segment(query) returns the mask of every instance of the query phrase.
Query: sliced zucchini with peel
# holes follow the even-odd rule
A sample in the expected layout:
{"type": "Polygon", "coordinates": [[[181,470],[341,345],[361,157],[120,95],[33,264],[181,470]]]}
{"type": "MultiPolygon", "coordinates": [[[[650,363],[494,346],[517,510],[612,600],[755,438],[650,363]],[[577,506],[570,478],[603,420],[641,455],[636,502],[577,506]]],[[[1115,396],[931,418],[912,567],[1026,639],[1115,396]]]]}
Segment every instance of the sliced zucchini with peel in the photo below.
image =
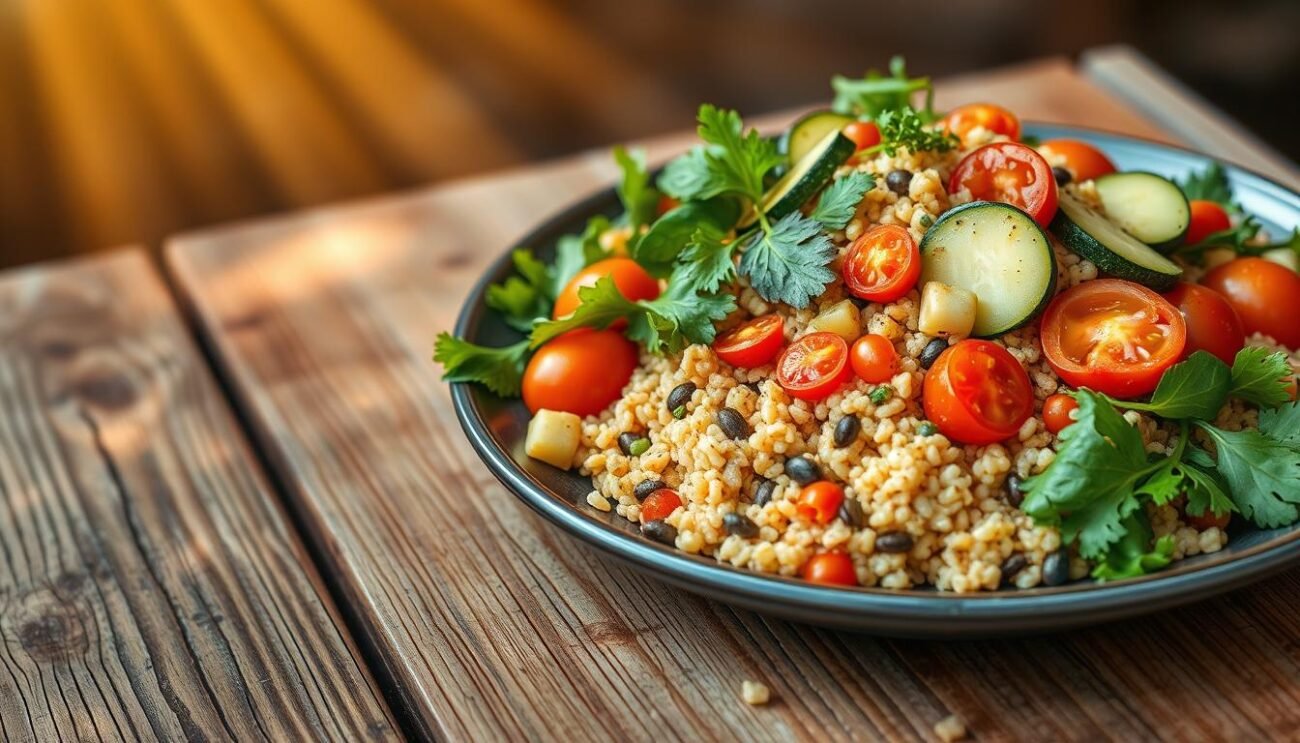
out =
{"type": "Polygon", "coordinates": [[[1164,291],[1172,287],[1182,275],[1181,267],[1125,231],[1120,226],[1069,193],[1062,191],[1059,195],[1059,208],[1050,228],[1066,247],[1090,261],[1103,273],[1139,283],[1158,291],[1164,291]]]}
{"type": "Polygon", "coordinates": [[[798,163],[806,155],[832,131],[841,131],[849,124],[855,121],[854,117],[836,113],[828,110],[821,110],[806,114],[791,125],[778,141],[778,151],[786,156],[790,163],[798,163]]]}
{"type": "MultiPolygon", "coordinates": [[[[853,142],[837,130],[826,135],[773,186],[763,197],[761,206],[770,221],[775,221],[798,210],[831,181],[836,170],[848,160],[857,147],[853,142]]],[[[740,229],[746,229],[758,221],[757,212],[751,207],[740,221],[740,229]]]]}
{"type": "Polygon", "coordinates": [[[979,337],[995,337],[1023,325],[1038,315],[1053,295],[1057,275],[1055,257],[1048,236],[1028,214],[1011,205],[994,202],[972,202],[954,208],[942,215],[923,237],[920,248],[922,259],[921,286],[936,282],[970,292],[976,297],[975,320],[970,334],[979,337]]]}
{"type": "Polygon", "coordinates": [[[1190,225],[1190,209],[1188,201],[1180,188],[1167,179],[1152,173],[1136,171],[1110,174],[1097,179],[1094,184],[1108,218],[1134,237],[1161,252],[1168,252],[1183,242],[1190,225]]]}

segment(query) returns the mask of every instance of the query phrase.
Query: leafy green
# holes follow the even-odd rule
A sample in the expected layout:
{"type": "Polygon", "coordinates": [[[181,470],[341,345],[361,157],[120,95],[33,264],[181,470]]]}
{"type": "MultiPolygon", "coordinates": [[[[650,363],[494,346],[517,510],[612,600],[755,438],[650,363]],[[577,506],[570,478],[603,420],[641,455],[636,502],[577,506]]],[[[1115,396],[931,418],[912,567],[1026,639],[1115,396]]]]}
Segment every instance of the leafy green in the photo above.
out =
{"type": "Polygon", "coordinates": [[[1259,256],[1274,250],[1288,249],[1300,256],[1300,227],[1296,227],[1287,238],[1277,242],[1269,243],[1242,245],[1236,247],[1237,252],[1246,255],[1259,256]]]}
{"type": "Polygon", "coordinates": [[[1226,431],[1204,423],[1197,424],[1215,444],[1217,471],[1223,476],[1233,500],[1240,512],[1261,527],[1271,528],[1294,523],[1300,516],[1300,446],[1289,438],[1275,438],[1272,434],[1279,418],[1270,418],[1270,429],[1235,431],[1226,431]]]}
{"type": "Polygon", "coordinates": [[[702,201],[692,201],[681,204],[660,217],[640,239],[630,247],[631,257],[653,273],[663,277],[671,272],[673,265],[700,229],[723,233],[730,230],[740,216],[740,206],[734,198],[722,196],[702,201]]]}
{"type": "Polygon", "coordinates": [[[549,295],[552,299],[558,296],[560,292],[577,273],[587,266],[605,257],[607,252],[601,247],[599,240],[600,235],[611,227],[609,219],[603,216],[596,216],[589,219],[582,234],[578,235],[567,235],[558,239],[556,247],[556,259],[550,271],[550,284],[549,295]]]}
{"type": "Polygon", "coordinates": [[[809,217],[819,222],[828,230],[838,230],[845,227],[856,211],[867,191],[874,187],[876,181],[872,175],[858,171],[833,181],[823,192],[816,206],[809,217]]]}
{"type": "Polygon", "coordinates": [[[728,242],[723,232],[706,224],[699,227],[692,236],[685,250],[680,254],[678,266],[673,275],[673,281],[707,293],[715,292],[735,278],[735,264],[732,258],[734,243],[728,242]]]}
{"type": "Polygon", "coordinates": [[[1205,451],[1198,448],[1188,448],[1184,457],[1184,462],[1178,466],[1185,478],[1184,484],[1187,501],[1185,508],[1186,513],[1193,516],[1201,516],[1208,510],[1217,515],[1221,515],[1238,510],[1234,503],[1225,491],[1224,485],[1214,470],[1215,462],[1205,451]]]}
{"type": "Polygon", "coordinates": [[[899,55],[891,59],[889,66],[890,74],[887,78],[874,70],[868,71],[862,79],[852,79],[836,75],[831,82],[835,95],[832,107],[835,112],[876,120],[883,112],[910,107],[914,94],[924,91],[927,96],[922,116],[928,121],[935,118],[933,106],[933,85],[928,77],[911,78],[907,77],[905,59],[899,55]]]}
{"type": "Polygon", "coordinates": [[[658,191],[650,185],[650,176],[646,163],[644,151],[639,149],[628,150],[620,145],[613,148],[613,156],[622,173],[621,180],[617,187],[617,191],[624,208],[624,217],[627,223],[635,229],[654,221],[660,195],[658,191]]]}
{"type": "Polygon", "coordinates": [[[961,143],[954,134],[938,129],[927,128],[925,119],[920,113],[909,107],[884,111],[876,120],[881,136],[881,142],[865,151],[869,154],[880,150],[893,157],[900,148],[915,152],[928,151],[947,152],[961,143]]]}
{"type": "Polygon", "coordinates": [[[1275,408],[1261,411],[1259,415],[1259,431],[1283,443],[1293,446],[1300,446],[1300,402],[1292,402],[1275,408]]]}
{"type": "Polygon", "coordinates": [[[756,293],[770,301],[780,301],[797,308],[806,307],[812,298],[821,294],[824,289],[837,276],[827,266],[835,256],[836,248],[819,223],[794,212],[784,217],[769,228],[757,233],[744,245],[739,267],[740,273],[748,277],[756,293]]]}
{"type": "Polygon", "coordinates": [[[490,348],[473,344],[444,332],[439,334],[435,345],[434,360],[444,366],[444,380],[451,382],[474,382],[483,384],[496,394],[503,396],[516,396],[520,393],[523,374],[529,352],[529,344],[527,340],[501,348],[490,348]]]}
{"type": "Polygon", "coordinates": [[[1202,171],[1189,173],[1187,177],[1177,182],[1187,199],[1212,201],[1227,207],[1233,207],[1233,195],[1226,171],[1221,163],[1213,161],[1202,171]]]}
{"type": "Polygon", "coordinates": [[[778,153],[776,143],[752,128],[746,132],[738,112],[703,104],[698,111],[698,134],[706,144],[694,148],[685,155],[670,162],[659,180],[659,187],[668,194],[684,201],[701,200],[724,194],[733,194],[745,197],[757,204],[764,193],[763,176],[774,167],[784,162],[784,157],[778,153]]]}
{"type": "Polygon", "coordinates": [[[1214,248],[1230,248],[1239,253],[1254,254],[1255,247],[1247,244],[1256,237],[1262,227],[1253,215],[1244,215],[1231,227],[1211,233],[1195,243],[1179,246],[1175,251],[1198,261],[1206,250],[1214,248]]]}
{"type": "Polygon", "coordinates": [[[1262,408],[1272,408],[1286,403],[1289,399],[1287,380],[1291,377],[1292,371],[1285,354],[1258,347],[1247,347],[1238,352],[1231,369],[1231,385],[1228,393],[1262,408]]]}
{"type": "Polygon", "coordinates": [[[485,301],[487,305],[500,313],[505,321],[515,329],[527,332],[536,318],[549,316],[553,302],[552,287],[547,267],[526,249],[517,249],[512,254],[512,259],[518,275],[508,277],[504,283],[488,286],[485,301]]]}
{"type": "Polygon", "coordinates": [[[1172,560],[1175,545],[1172,535],[1166,535],[1155,541],[1154,547],[1150,546],[1154,537],[1149,521],[1140,508],[1127,515],[1122,524],[1124,535],[1110,546],[1104,557],[1094,567],[1092,576],[1100,581],[1113,580],[1135,577],[1159,570],[1167,566],[1172,560]]]}
{"type": "Polygon", "coordinates": [[[1229,367],[1216,357],[1204,351],[1196,351],[1185,360],[1171,367],[1162,375],[1149,403],[1111,400],[1113,404],[1133,409],[1147,411],[1168,419],[1190,419],[1213,420],[1226,401],[1232,381],[1229,367]]]}

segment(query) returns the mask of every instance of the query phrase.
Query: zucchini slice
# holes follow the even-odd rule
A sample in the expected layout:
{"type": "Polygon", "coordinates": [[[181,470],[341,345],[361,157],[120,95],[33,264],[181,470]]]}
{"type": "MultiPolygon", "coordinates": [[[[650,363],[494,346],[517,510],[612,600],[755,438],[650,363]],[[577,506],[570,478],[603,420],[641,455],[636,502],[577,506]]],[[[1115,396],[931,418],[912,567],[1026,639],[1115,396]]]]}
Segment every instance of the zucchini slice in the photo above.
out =
{"type": "Polygon", "coordinates": [[[1167,179],[1149,172],[1125,172],[1107,175],[1097,179],[1095,185],[1108,218],[1134,237],[1161,252],[1167,252],[1182,243],[1190,226],[1190,207],[1181,189],[1167,179]]]}
{"type": "MultiPolygon", "coordinates": [[[[831,181],[835,172],[856,150],[856,144],[837,130],[828,133],[764,195],[761,206],[770,221],[775,221],[799,209],[831,181]]],[[[747,229],[757,222],[757,215],[751,205],[740,222],[740,230],[747,229]]]]}
{"type": "Polygon", "coordinates": [[[1059,195],[1059,208],[1050,228],[1067,248],[1094,263],[1101,272],[1142,284],[1159,292],[1171,288],[1183,273],[1180,267],[1122,229],[1118,225],[1083,202],[1062,190],[1059,195]]]}
{"type": "Polygon", "coordinates": [[[809,113],[799,119],[790,126],[778,141],[778,151],[787,156],[788,161],[792,164],[800,162],[808,153],[832,131],[842,131],[844,127],[857,120],[853,117],[826,110],[821,110],[809,113]]]}
{"type": "Polygon", "coordinates": [[[994,202],[971,202],[954,208],[942,215],[926,233],[921,241],[922,267],[920,285],[935,281],[973,293],[977,298],[975,321],[971,334],[978,337],[994,337],[1026,324],[1039,314],[1053,295],[1057,274],[1055,258],[1048,236],[1027,213],[1011,205],[994,202]]]}

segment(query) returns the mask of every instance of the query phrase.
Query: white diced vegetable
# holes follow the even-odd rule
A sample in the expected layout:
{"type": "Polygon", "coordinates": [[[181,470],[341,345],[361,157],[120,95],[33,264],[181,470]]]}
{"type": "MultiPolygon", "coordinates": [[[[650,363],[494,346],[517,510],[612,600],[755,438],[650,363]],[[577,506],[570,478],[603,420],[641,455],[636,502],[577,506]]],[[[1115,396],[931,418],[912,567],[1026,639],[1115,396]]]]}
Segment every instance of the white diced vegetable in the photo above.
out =
{"type": "Polygon", "coordinates": [[[851,344],[861,336],[860,314],[858,308],[849,300],[844,300],[827,308],[817,315],[809,324],[808,328],[809,332],[830,332],[844,338],[846,342],[851,344]]]}
{"type": "Polygon", "coordinates": [[[1229,248],[1213,248],[1208,250],[1204,253],[1203,262],[1204,266],[1207,271],[1231,261],[1237,257],[1237,253],[1233,250],[1229,248]]]}
{"type": "Polygon", "coordinates": [[[1285,247],[1263,252],[1261,257],[1284,266],[1295,272],[1300,273],[1300,256],[1292,249],[1288,247],[1285,247]]]}
{"type": "Polygon", "coordinates": [[[918,328],[924,334],[938,336],[968,336],[974,327],[977,309],[977,298],[974,293],[935,281],[930,281],[925,284],[922,290],[918,328]]]}
{"type": "Polygon", "coordinates": [[[569,469],[580,443],[581,421],[578,416],[571,413],[540,409],[530,422],[525,442],[525,453],[529,456],[562,469],[569,469]]]}

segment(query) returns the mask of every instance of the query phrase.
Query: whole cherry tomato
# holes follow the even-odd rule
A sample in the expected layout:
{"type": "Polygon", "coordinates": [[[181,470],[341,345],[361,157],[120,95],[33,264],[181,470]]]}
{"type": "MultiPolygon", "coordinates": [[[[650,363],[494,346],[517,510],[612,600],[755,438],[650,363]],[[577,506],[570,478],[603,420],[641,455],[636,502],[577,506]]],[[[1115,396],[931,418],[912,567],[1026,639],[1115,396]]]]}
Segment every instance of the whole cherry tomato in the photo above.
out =
{"type": "Polygon", "coordinates": [[[949,347],[941,353],[925,376],[921,398],[926,416],[948,438],[966,444],[982,445],[994,443],[1013,436],[1033,413],[1034,394],[1027,372],[1005,348],[990,341],[967,339],[949,347]]]}
{"type": "Polygon", "coordinates": [[[522,392],[525,405],[534,413],[541,409],[570,412],[580,416],[593,415],[603,410],[619,398],[638,363],[638,347],[617,331],[580,329],[556,337],[538,349],[528,364],[523,377],[522,392]]]}
{"type": "Polygon", "coordinates": [[[640,510],[640,520],[643,524],[652,521],[665,519],[683,504],[680,497],[676,491],[669,488],[661,488],[654,491],[642,502],[640,510]]]}
{"type": "Polygon", "coordinates": [[[855,341],[850,350],[850,361],[853,371],[863,381],[874,384],[886,382],[896,374],[900,367],[899,357],[891,341],[883,336],[875,334],[866,334],[855,341]]]}
{"type": "Polygon", "coordinates": [[[843,134],[855,143],[857,151],[878,145],[882,139],[876,123],[864,121],[858,121],[847,124],[843,130],[843,134]]]}
{"type": "Polygon", "coordinates": [[[983,146],[968,154],[956,167],[950,176],[949,193],[955,193],[964,188],[969,191],[973,200],[1002,202],[1018,207],[1031,216],[1040,226],[1047,227],[1054,217],[1058,203],[1057,185],[1047,161],[1033,149],[1015,142],[999,142],[983,146]]]}
{"type": "Polygon", "coordinates": [[[1195,245],[1202,242],[1211,234],[1230,229],[1231,221],[1226,211],[1216,202],[1204,200],[1189,200],[1190,222],[1184,241],[1186,245],[1195,245]]]}
{"type": "Polygon", "coordinates": [[[1261,258],[1244,257],[1233,260],[1214,269],[1202,279],[1202,284],[1221,294],[1236,311],[1247,334],[1261,333],[1293,350],[1300,348],[1300,275],[1283,266],[1261,258]]]}
{"type": "Polygon", "coordinates": [[[1186,326],[1187,338],[1183,358],[1198,350],[1204,350],[1214,355],[1228,365],[1232,365],[1237,353],[1245,346],[1245,336],[1241,321],[1233,307],[1222,295],[1204,286],[1181,282],[1163,296],[1182,312],[1186,326]]]}
{"type": "Polygon", "coordinates": [[[1051,395],[1043,402],[1042,416],[1047,430],[1054,435],[1060,432],[1074,422],[1070,414],[1079,407],[1078,402],[1070,395],[1058,393],[1051,395]]]}
{"type": "Polygon", "coordinates": [[[809,582],[826,585],[843,586],[857,586],[858,582],[855,569],[852,560],[844,553],[840,551],[829,551],[813,555],[804,565],[801,571],[801,576],[809,582]]]}
{"type": "Polygon", "coordinates": [[[835,519],[843,502],[845,497],[843,489],[835,483],[824,480],[820,480],[803,487],[796,503],[796,509],[802,517],[816,524],[826,524],[835,519]]]}
{"type": "Polygon", "coordinates": [[[1005,108],[993,104],[976,103],[961,106],[950,111],[943,121],[944,129],[958,136],[964,144],[969,144],[968,136],[977,126],[997,134],[1005,135],[1012,140],[1018,140],[1021,135],[1021,127],[1018,118],[1005,108]]]}
{"type": "Polygon", "coordinates": [[[559,294],[554,305],[553,318],[557,319],[566,316],[575,310],[580,302],[578,292],[580,288],[594,285],[601,277],[612,276],[619,293],[630,301],[651,300],[659,296],[660,292],[659,282],[632,259],[615,257],[598,261],[583,269],[573,277],[559,294]]]}
{"type": "Polygon", "coordinates": [[[1078,181],[1091,180],[1115,172],[1116,168],[1107,156],[1095,147],[1083,141],[1071,139],[1053,139],[1042,142],[1038,149],[1046,155],[1053,155],[1065,161],[1063,167],[1078,181]]]}

